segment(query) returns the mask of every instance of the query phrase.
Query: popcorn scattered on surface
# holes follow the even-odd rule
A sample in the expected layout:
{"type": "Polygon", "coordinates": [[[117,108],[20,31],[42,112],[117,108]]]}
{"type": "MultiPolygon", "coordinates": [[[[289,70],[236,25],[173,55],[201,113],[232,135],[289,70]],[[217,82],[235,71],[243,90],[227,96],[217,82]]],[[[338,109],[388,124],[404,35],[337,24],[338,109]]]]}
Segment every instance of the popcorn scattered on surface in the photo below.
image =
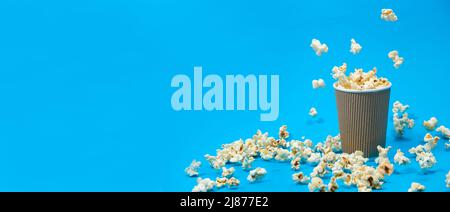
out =
{"type": "Polygon", "coordinates": [[[312,81],[312,85],[313,89],[316,89],[325,87],[325,83],[323,79],[319,78],[321,79],[315,80],[312,81]]]}
{"type": "Polygon", "coordinates": [[[403,136],[405,128],[409,128],[410,129],[414,127],[414,120],[409,118],[409,114],[405,111],[409,108],[409,105],[404,105],[398,101],[395,101],[393,105],[393,110],[392,108],[393,114],[393,118],[394,128],[396,133],[399,137],[403,136]]]}
{"type": "Polygon", "coordinates": [[[213,181],[209,178],[201,179],[203,178],[197,178],[197,184],[192,190],[192,192],[206,192],[210,191],[214,188],[215,184],[215,181],[213,181]]]}
{"type": "Polygon", "coordinates": [[[315,52],[317,56],[321,56],[323,52],[324,53],[327,53],[328,51],[328,46],[325,44],[321,44],[321,42],[320,41],[316,39],[312,39],[311,45],[310,46],[315,52]]]}
{"type": "Polygon", "coordinates": [[[386,160],[390,160],[388,158],[388,153],[391,148],[391,146],[389,146],[385,148],[384,148],[379,145],[377,147],[379,154],[377,158],[375,160],[376,163],[379,164],[386,160]]]}
{"type": "Polygon", "coordinates": [[[426,129],[431,131],[435,129],[438,122],[437,118],[435,117],[431,117],[429,120],[425,121],[423,121],[423,125],[426,129]]]}
{"type": "Polygon", "coordinates": [[[334,177],[333,176],[330,180],[330,181],[328,185],[328,191],[331,192],[335,192],[339,187],[336,181],[336,178],[334,177]]]}
{"type": "Polygon", "coordinates": [[[408,189],[408,192],[423,192],[425,190],[425,186],[419,183],[414,182],[410,185],[412,186],[408,189]]]}
{"type": "Polygon", "coordinates": [[[220,188],[226,185],[227,185],[228,178],[224,177],[221,178],[217,177],[216,180],[215,184],[217,188],[220,188]]]}
{"type": "Polygon", "coordinates": [[[252,163],[256,160],[251,156],[249,157],[244,157],[243,161],[242,162],[242,167],[244,170],[249,169],[252,167],[252,163]]]}
{"type": "Polygon", "coordinates": [[[437,144],[437,142],[441,139],[437,136],[434,136],[434,137],[429,133],[428,133],[424,136],[424,140],[426,143],[424,147],[426,151],[431,151],[437,144]]]}
{"type": "Polygon", "coordinates": [[[444,137],[449,139],[450,137],[450,129],[445,127],[446,126],[442,125],[436,129],[436,131],[441,133],[444,137]]]}
{"type": "Polygon", "coordinates": [[[355,55],[356,54],[357,54],[361,51],[362,47],[362,46],[355,41],[356,40],[352,38],[351,41],[350,52],[355,55]]]}
{"type": "Polygon", "coordinates": [[[386,21],[394,22],[398,20],[398,18],[392,9],[382,9],[381,12],[381,19],[385,20],[386,21]]]}
{"type": "Polygon", "coordinates": [[[291,168],[294,170],[299,170],[300,168],[301,158],[299,157],[297,157],[292,160],[291,161],[291,168]]]}
{"type": "Polygon", "coordinates": [[[421,169],[429,169],[433,167],[437,162],[435,157],[432,152],[420,152],[416,157],[416,161],[418,162],[421,169]]]}
{"type": "Polygon", "coordinates": [[[291,159],[291,153],[286,149],[278,148],[276,152],[275,160],[280,161],[287,161],[291,159]]]}
{"type": "Polygon", "coordinates": [[[449,171],[446,176],[446,181],[445,179],[446,187],[449,188],[450,188],[450,171],[449,171]]]}
{"type": "Polygon", "coordinates": [[[317,115],[318,113],[315,107],[311,107],[308,114],[312,117],[318,116],[317,115]]]}
{"type": "Polygon", "coordinates": [[[397,69],[403,64],[404,60],[404,58],[399,56],[399,54],[397,50],[393,50],[388,53],[388,57],[394,62],[394,65],[393,66],[397,69]]]}
{"type": "Polygon", "coordinates": [[[305,184],[309,183],[310,179],[310,177],[304,175],[303,172],[297,172],[299,173],[294,173],[292,176],[293,181],[300,184],[305,184]]]}
{"type": "Polygon", "coordinates": [[[231,167],[227,169],[226,167],[222,167],[222,177],[229,177],[233,175],[235,171],[235,168],[233,167],[231,167]]]}
{"type": "Polygon", "coordinates": [[[188,176],[192,177],[194,176],[198,176],[199,173],[198,170],[201,165],[201,162],[199,161],[193,160],[189,166],[189,167],[186,168],[185,171],[186,172],[188,176]]]}
{"type": "Polygon", "coordinates": [[[229,188],[234,188],[240,185],[240,181],[236,178],[234,177],[232,177],[227,180],[227,184],[229,188]]]}
{"type": "Polygon", "coordinates": [[[332,74],[333,78],[337,80],[336,87],[345,89],[358,90],[365,90],[376,89],[390,86],[391,84],[387,79],[382,77],[378,78],[376,75],[377,70],[375,67],[371,70],[367,72],[364,72],[363,69],[355,69],[355,71],[348,76],[345,74],[347,67],[346,63],[342,63],[344,64],[340,67],[334,66],[332,70],[332,74]]]}
{"type": "Polygon", "coordinates": [[[249,176],[248,174],[247,180],[251,182],[256,182],[254,181],[259,180],[263,178],[267,173],[267,171],[263,168],[258,167],[258,168],[255,169],[250,171],[249,176]]]}
{"type": "Polygon", "coordinates": [[[394,165],[391,163],[390,163],[389,159],[385,159],[383,160],[382,161],[377,168],[377,171],[382,174],[385,175],[386,175],[390,176],[394,171],[394,165]]]}
{"type": "Polygon", "coordinates": [[[321,192],[325,192],[326,190],[326,185],[324,185],[323,180],[321,178],[317,177],[313,177],[308,185],[309,191],[312,192],[320,191],[321,192]]]}
{"type": "Polygon", "coordinates": [[[403,155],[405,154],[399,149],[397,149],[397,151],[394,157],[394,162],[398,164],[399,165],[405,165],[410,163],[410,159],[403,155]]]}

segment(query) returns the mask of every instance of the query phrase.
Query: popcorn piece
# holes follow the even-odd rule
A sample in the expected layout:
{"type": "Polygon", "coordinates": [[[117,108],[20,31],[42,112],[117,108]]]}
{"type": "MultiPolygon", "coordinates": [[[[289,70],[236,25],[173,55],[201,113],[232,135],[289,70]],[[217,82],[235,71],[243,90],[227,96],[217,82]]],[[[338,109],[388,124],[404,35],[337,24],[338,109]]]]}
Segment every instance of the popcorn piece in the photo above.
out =
{"type": "Polygon", "coordinates": [[[325,83],[323,79],[319,78],[321,79],[315,80],[312,81],[312,85],[313,89],[316,89],[325,87],[325,83]]]}
{"type": "Polygon", "coordinates": [[[357,54],[361,51],[362,47],[362,46],[355,41],[356,40],[352,38],[351,41],[350,52],[355,55],[356,54],[357,54]]]}
{"type": "Polygon", "coordinates": [[[384,148],[379,145],[377,147],[379,154],[377,158],[375,160],[376,163],[379,164],[386,160],[389,160],[387,155],[388,153],[391,148],[391,146],[389,146],[385,148],[384,148]]]}
{"type": "Polygon", "coordinates": [[[294,170],[298,170],[300,169],[300,165],[301,159],[300,157],[297,157],[292,160],[291,161],[291,168],[294,170]]]}
{"type": "Polygon", "coordinates": [[[389,159],[384,159],[379,165],[377,168],[377,171],[381,174],[386,175],[386,174],[390,176],[394,171],[394,165],[390,163],[389,159]]]}
{"type": "Polygon", "coordinates": [[[307,158],[307,162],[311,163],[312,164],[318,164],[320,162],[321,158],[321,153],[312,153],[308,159],[307,158]]]}
{"type": "Polygon", "coordinates": [[[318,191],[323,192],[327,191],[326,190],[326,186],[324,184],[322,179],[318,177],[313,177],[308,185],[309,191],[312,192],[318,191]]]}
{"type": "Polygon", "coordinates": [[[248,169],[252,167],[252,163],[256,160],[254,158],[250,156],[251,157],[245,157],[242,162],[242,168],[245,169],[243,170],[248,169]]]}
{"type": "Polygon", "coordinates": [[[403,136],[405,128],[407,128],[411,129],[414,125],[414,120],[409,118],[407,113],[406,111],[409,107],[409,105],[404,105],[398,101],[396,101],[395,103],[394,101],[392,112],[393,110],[393,118],[394,128],[397,135],[398,136],[403,136]]]}
{"type": "Polygon", "coordinates": [[[240,181],[236,178],[234,177],[232,177],[227,180],[227,184],[229,188],[233,188],[238,186],[240,185],[240,181]]]}
{"type": "Polygon", "coordinates": [[[410,148],[408,151],[410,154],[415,154],[416,156],[420,154],[421,153],[426,151],[425,146],[421,145],[418,145],[418,146],[410,148]]]}
{"type": "Polygon", "coordinates": [[[336,181],[336,178],[334,177],[333,176],[330,180],[330,181],[328,185],[328,191],[331,192],[335,192],[339,187],[336,181]]]}
{"type": "Polygon", "coordinates": [[[388,57],[394,62],[394,65],[393,66],[397,69],[403,64],[404,60],[404,58],[399,56],[399,54],[397,50],[393,50],[388,53],[388,57]]]}
{"type": "Polygon", "coordinates": [[[418,162],[421,169],[428,169],[433,167],[437,162],[432,152],[422,152],[416,156],[416,161],[418,162]]]}
{"type": "Polygon", "coordinates": [[[399,149],[397,149],[397,151],[394,157],[394,162],[400,165],[405,165],[410,163],[410,159],[404,156],[404,153],[399,149]]]}
{"type": "Polygon", "coordinates": [[[297,172],[299,173],[294,173],[292,176],[293,181],[297,183],[303,184],[307,184],[310,180],[310,177],[304,175],[303,172],[297,172]]]}
{"type": "Polygon", "coordinates": [[[381,19],[382,19],[386,21],[395,22],[399,19],[398,18],[392,9],[382,9],[381,12],[381,17],[380,15],[381,19]]]}
{"type": "Polygon", "coordinates": [[[437,144],[437,142],[441,139],[437,136],[434,136],[434,137],[429,133],[427,133],[424,138],[424,140],[426,143],[424,147],[426,151],[431,151],[437,144]]]}
{"type": "Polygon", "coordinates": [[[227,169],[226,167],[222,167],[222,177],[229,177],[233,175],[235,171],[235,168],[233,167],[231,167],[227,169]]]}
{"type": "Polygon", "coordinates": [[[201,165],[201,162],[199,161],[193,160],[189,166],[189,167],[186,168],[185,171],[186,172],[188,176],[192,177],[194,176],[198,176],[199,173],[198,170],[201,165]]]}
{"type": "Polygon", "coordinates": [[[335,136],[328,135],[325,142],[325,148],[329,149],[334,152],[341,152],[342,150],[342,144],[340,136],[340,134],[339,134],[335,136]]]}
{"type": "Polygon", "coordinates": [[[445,179],[446,187],[449,188],[450,188],[450,171],[449,171],[446,176],[446,181],[445,179]]]}
{"type": "Polygon", "coordinates": [[[201,179],[203,178],[198,178],[197,180],[197,184],[192,190],[192,192],[206,192],[211,191],[214,187],[215,185],[215,181],[213,181],[209,178],[201,179]]]}
{"type": "Polygon", "coordinates": [[[221,188],[226,185],[227,185],[228,178],[224,177],[221,178],[217,177],[216,180],[215,184],[217,188],[221,188]]]}
{"type": "Polygon", "coordinates": [[[435,129],[438,122],[437,118],[435,117],[431,117],[429,120],[425,121],[423,121],[423,125],[427,130],[431,131],[435,129]]]}
{"type": "Polygon", "coordinates": [[[267,171],[263,168],[258,167],[253,170],[251,170],[247,178],[247,180],[251,182],[256,182],[254,181],[259,180],[263,178],[267,173],[267,171]]]}
{"type": "Polygon", "coordinates": [[[327,169],[327,164],[323,162],[320,162],[313,170],[311,174],[309,175],[312,177],[323,177],[327,174],[329,173],[327,169]]]}
{"type": "Polygon", "coordinates": [[[450,137],[450,129],[445,127],[446,126],[442,125],[436,129],[436,131],[441,133],[444,137],[449,139],[450,137]]]}
{"type": "Polygon", "coordinates": [[[321,42],[320,41],[316,39],[312,39],[311,45],[310,46],[315,52],[317,56],[321,56],[323,52],[324,53],[327,53],[328,51],[328,46],[325,44],[321,44],[321,42]]]}
{"type": "Polygon", "coordinates": [[[260,150],[260,155],[263,160],[270,160],[274,157],[275,153],[275,152],[270,149],[266,149],[268,148],[260,150]]]}
{"type": "Polygon", "coordinates": [[[291,153],[287,150],[286,149],[278,148],[276,152],[275,160],[280,161],[287,161],[291,159],[291,153]]]}
{"type": "Polygon", "coordinates": [[[414,182],[410,185],[412,186],[408,189],[408,192],[422,192],[424,191],[426,187],[423,185],[419,183],[414,182]]]}
{"type": "Polygon", "coordinates": [[[289,137],[289,132],[287,131],[287,127],[286,125],[282,125],[279,130],[279,138],[281,139],[285,139],[289,137]]]}
{"type": "Polygon", "coordinates": [[[332,71],[333,78],[337,80],[336,87],[345,89],[358,90],[365,90],[381,88],[386,87],[392,84],[385,78],[380,77],[380,78],[376,76],[377,69],[375,67],[371,70],[367,72],[364,72],[363,69],[355,69],[355,71],[351,73],[347,77],[345,74],[346,69],[346,65],[344,62],[343,66],[339,67],[335,66],[332,71]]]}
{"type": "Polygon", "coordinates": [[[309,111],[309,115],[312,117],[318,116],[317,115],[318,113],[315,107],[311,107],[309,111]]]}

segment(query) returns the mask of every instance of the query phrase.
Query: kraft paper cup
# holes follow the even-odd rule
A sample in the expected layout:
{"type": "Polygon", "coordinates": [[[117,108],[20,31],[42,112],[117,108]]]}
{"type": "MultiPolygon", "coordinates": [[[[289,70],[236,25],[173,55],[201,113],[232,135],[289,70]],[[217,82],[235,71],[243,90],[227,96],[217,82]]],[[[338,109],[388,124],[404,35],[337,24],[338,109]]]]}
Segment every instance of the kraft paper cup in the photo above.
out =
{"type": "Polygon", "coordinates": [[[337,104],[339,127],[343,152],[352,153],[357,150],[363,151],[365,157],[372,157],[378,155],[377,144],[384,147],[386,142],[386,136],[387,120],[391,85],[379,89],[363,90],[353,90],[338,88],[336,82],[333,86],[335,90],[337,104]]]}

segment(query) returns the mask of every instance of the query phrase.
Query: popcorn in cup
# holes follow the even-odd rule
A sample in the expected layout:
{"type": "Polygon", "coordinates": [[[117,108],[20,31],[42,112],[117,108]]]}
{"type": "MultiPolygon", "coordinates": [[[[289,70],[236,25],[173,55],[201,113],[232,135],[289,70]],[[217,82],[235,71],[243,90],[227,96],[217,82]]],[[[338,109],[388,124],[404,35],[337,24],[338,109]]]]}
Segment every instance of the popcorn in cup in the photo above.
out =
{"type": "Polygon", "coordinates": [[[354,152],[358,150],[363,152],[365,157],[372,157],[378,154],[377,145],[384,147],[386,142],[386,134],[389,102],[391,83],[385,78],[378,78],[376,75],[376,68],[368,72],[363,72],[362,69],[357,69],[347,77],[345,73],[347,66],[344,62],[342,66],[333,68],[333,78],[338,79],[333,85],[335,91],[337,106],[340,135],[342,140],[342,148],[343,152],[350,153],[354,152]]]}

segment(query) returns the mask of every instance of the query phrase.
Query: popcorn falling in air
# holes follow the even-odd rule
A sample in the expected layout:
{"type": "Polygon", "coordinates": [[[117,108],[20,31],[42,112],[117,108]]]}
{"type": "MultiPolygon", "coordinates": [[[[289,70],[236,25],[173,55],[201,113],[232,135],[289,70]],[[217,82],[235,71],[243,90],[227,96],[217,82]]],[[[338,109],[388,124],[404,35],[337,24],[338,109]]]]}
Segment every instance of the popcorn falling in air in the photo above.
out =
{"type": "Polygon", "coordinates": [[[318,116],[317,115],[318,113],[315,107],[311,107],[308,114],[312,117],[318,116]]]}
{"type": "Polygon", "coordinates": [[[429,169],[433,167],[437,162],[435,157],[432,152],[420,152],[416,157],[416,161],[418,162],[421,169],[429,169]]]}
{"type": "Polygon", "coordinates": [[[399,149],[397,149],[397,151],[394,157],[394,162],[398,164],[399,165],[405,165],[410,163],[410,159],[403,155],[405,154],[399,149]]]}
{"type": "Polygon", "coordinates": [[[321,44],[321,42],[320,41],[316,39],[312,39],[311,45],[310,46],[315,52],[317,56],[321,56],[323,52],[324,53],[327,53],[328,51],[328,46],[325,44],[321,44]]]}
{"type": "Polygon", "coordinates": [[[192,192],[207,192],[213,189],[215,185],[215,181],[213,181],[209,178],[201,179],[203,178],[198,178],[197,180],[197,184],[192,190],[192,192]]]}
{"type": "Polygon", "coordinates": [[[434,137],[429,133],[428,133],[424,136],[424,140],[426,143],[424,147],[425,150],[427,151],[431,151],[437,144],[437,142],[441,139],[437,136],[434,136],[434,137]]]}
{"type": "Polygon", "coordinates": [[[446,181],[445,179],[446,187],[449,188],[450,188],[450,171],[449,171],[446,176],[446,181]]]}
{"type": "Polygon", "coordinates": [[[396,101],[395,103],[394,101],[392,112],[393,110],[393,118],[394,128],[397,135],[398,136],[403,136],[405,128],[407,128],[411,129],[414,125],[414,120],[409,118],[409,114],[405,111],[409,108],[409,105],[404,105],[398,101],[396,101]]]}
{"type": "Polygon", "coordinates": [[[387,155],[388,153],[391,148],[391,146],[389,146],[385,148],[384,148],[379,145],[377,147],[379,154],[377,158],[375,160],[376,163],[379,164],[386,160],[389,160],[387,155]]]}
{"type": "Polygon", "coordinates": [[[304,175],[303,172],[300,172],[292,174],[292,178],[294,182],[301,184],[306,184],[310,181],[310,177],[304,175]]]}
{"type": "Polygon", "coordinates": [[[427,130],[431,131],[435,129],[438,122],[437,118],[435,117],[431,117],[429,120],[425,121],[423,121],[423,125],[427,130]]]}
{"type": "Polygon", "coordinates": [[[201,165],[201,162],[199,161],[193,160],[189,166],[189,167],[186,168],[185,171],[186,172],[188,176],[192,177],[194,176],[198,176],[199,173],[198,170],[201,165]]]}
{"type": "Polygon", "coordinates": [[[450,129],[445,127],[446,126],[442,125],[436,129],[436,131],[441,133],[444,137],[449,139],[450,137],[450,129]]]}
{"type": "Polygon", "coordinates": [[[344,63],[340,66],[334,66],[332,70],[332,75],[333,79],[339,80],[340,79],[345,77],[346,76],[345,72],[347,71],[347,65],[348,64],[344,63]]]}
{"type": "Polygon", "coordinates": [[[398,18],[392,9],[382,9],[381,12],[381,19],[385,20],[386,21],[394,22],[398,20],[398,18]]]}
{"type": "Polygon", "coordinates": [[[226,167],[222,167],[222,177],[229,177],[233,175],[235,171],[235,168],[233,167],[231,167],[227,169],[226,167]]]}
{"type": "Polygon", "coordinates": [[[356,42],[355,39],[352,38],[351,41],[350,52],[355,55],[356,54],[358,54],[361,50],[362,49],[361,45],[356,42]]]}
{"type": "Polygon", "coordinates": [[[423,192],[425,190],[425,186],[419,183],[414,182],[410,185],[412,186],[408,189],[408,192],[423,192]]]}
{"type": "Polygon", "coordinates": [[[320,191],[321,192],[325,192],[326,190],[326,186],[324,184],[322,179],[318,177],[313,177],[308,185],[309,191],[312,192],[320,191]]]}
{"type": "Polygon", "coordinates": [[[248,174],[247,180],[251,182],[256,182],[254,181],[259,180],[263,178],[267,173],[267,171],[263,168],[258,167],[258,168],[255,169],[250,171],[249,176],[248,174]]]}
{"type": "Polygon", "coordinates": [[[321,79],[315,80],[312,81],[312,85],[313,89],[316,89],[325,87],[325,83],[323,79],[319,78],[321,79]]]}
{"type": "Polygon", "coordinates": [[[398,51],[394,50],[388,53],[388,57],[394,62],[394,68],[398,69],[403,63],[404,62],[404,58],[399,56],[399,55],[398,51]]]}

